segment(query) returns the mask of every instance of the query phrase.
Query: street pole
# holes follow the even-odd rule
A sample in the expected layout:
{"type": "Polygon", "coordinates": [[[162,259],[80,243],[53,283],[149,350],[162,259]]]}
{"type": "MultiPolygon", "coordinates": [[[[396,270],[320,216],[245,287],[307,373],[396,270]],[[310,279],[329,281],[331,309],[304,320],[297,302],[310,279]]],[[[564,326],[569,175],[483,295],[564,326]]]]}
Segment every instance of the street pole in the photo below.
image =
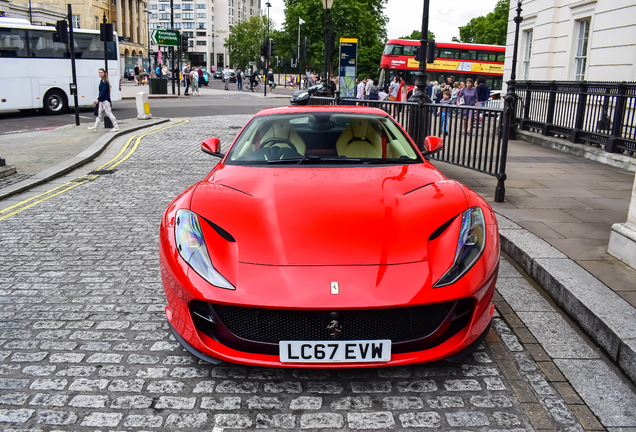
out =
{"type": "Polygon", "coordinates": [[[147,49],[148,57],[148,78],[150,78],[150,75],[152,71],[151,58],[150,51],[151,47],[150,40],[150,21],[149,23],[150,18],[149,18],[151,11],[147,10],[143,11],[147,14],[147,37],[148,45],[147,49]]]}
{"type": "Polygon", "coordinates": [[[72,4],[67,5],[69,28],[69,41],[71,57],[72,77],[74,90],[73,94],[74,98],[74,107],[76,123],[76,127],[80,125],[79,114],[79,107],[77,87],[76,67],[75,62],[74,34],[73,29],[73,25],[72,4]]]}
{"type": "Polygon", "coordinates": [[[431,100],[426,92],[426,83],[427,79],[426,68],[427,48],[428,40],[428,26],[429,4],[429,0],[424,0],[420,45],[418,54],[419,60],[419,71],[413,74],[418,77],[415,86],[414,94],[411,99],[416,102],[427,103],[431,103],[431,100]]]}
{"type": "MultiPolygon", "coordinates": [[[[298,33],[298,37],[297,56],[297,64],[298,68],[299,78],[300,80],[301,69],[300,58],[300,54],[301,34],[301,19],[299,16],[298,33]]],[[[300,91],[300,87],[299,85],[299,89],[300,91]]]]}
{"type": "MultiPolygon", "coordinates": [[[[174,96],[175,92],[175,72],[174,51],[174,47],[170,46],[171,63],[172,75],[172,93],[174,96]]],[[[174,0],[170,0],[170,16],[171,30],[174,30],[174,19],[173,6],[174,0]]]]}
{"type": "Polygon", "coordinates": [[[506,168],[507,152],[508,142],[511,135],[511,130],[514,126],[512,123],[517,97],[515,92],[518,46],[520,23],[524,20],[521,16],[522,9],[521,6],[521,0],[518,0],[516,10],[517,14],[514,19],[516,25],[513,52],[511,76],[508,82],[508,86],[507,93],[504,98],[503,119],[504,123],[503,128],[502,147],[500,157],[500,167],[497,176],[498,182],[496,187],[494,200],[499,203],[504,202],[505,196],[505,181],[507,177],[505,172],[506,168]]]}
{"type": "MultiPolygon", "coordinates": [[[[104,41],[104,57],[105,65],[104,69],[107,76],[109,71],[108,66],[108,53],[107,49],[108,35],[107,37],[108,30],[106,24],[107,24],[107,20],[105,12],[103,14],[103,25],[104,29],[103,33],[104,41]]],[[[104,122],[105,128],[112,128],[113,126],[112,122],[108,116],[104,116],[104,122]]],[[[112,31],[111,34],[112,36],[112,31]]]]}
{"type": "Polygon", "coordinates": [[[31,0],[29,0],[29,21],[31,25],[33,25],[32,16],[32,9],[31,0]]]}
{"type": "Polygon", "coordinates": [[[265,64],[265,68],[264,91],[264,96],[267,96],[267,84],[269,69],[269,57],[271,45],[270,43],[269,36],[270,31],[269,28],[270,21],[269,20],[269,14],[271,5],[269,1],[266,3],[267,11],[267,34],[266,41],[265,64]]]}

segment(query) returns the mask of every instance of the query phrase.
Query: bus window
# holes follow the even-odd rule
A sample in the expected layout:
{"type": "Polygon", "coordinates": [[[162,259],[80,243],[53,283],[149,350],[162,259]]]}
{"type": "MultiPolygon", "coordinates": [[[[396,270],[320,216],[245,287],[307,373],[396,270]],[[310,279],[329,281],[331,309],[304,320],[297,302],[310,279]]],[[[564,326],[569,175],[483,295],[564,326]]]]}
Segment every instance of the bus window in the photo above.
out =
{"type": "Polygon", "coordinates": [[[399,45],[394,45],[391,54],[396,55],[402,55],[403,53],[403,46],[399,45]]]}
{"type": "Polygon", "coordinates": [[[461,52],[461,59],[470,60],[476,60],[477,56],[477,51],[475,50],[468,50],[461,52]]]}
{"type": "Polygon", "coordinates": [[[26,40],[26,34],[25,30],[6,28],[0,28],[0,57],[28,57],[28,52],[26,40]]]}
{"type": "Polygon", "coordinates": [[[54,32],[50,31],[45,31],[29,30],[29,41],[31,52],[31,56],[35,58],[69,58],[70,55],[67,49],[67,44],[54,41],[54,32]]]}
{"type": "Polygon", "coordinates": [[[383,52],[383,55],[391,55],[394,47],[396,45],[386,45],[383,52]]]}
{"type": "Polygon", "coordinates": [[[505,60],[505,54],[499,54],[497,57],[497,62],[504,62],[505,60]]]}
{"type": "Polygon", "coordinates": [[[495,53],[489,53],[488,56],[488,61],[490,61],[495,62],[497,57],[497,54],[495,53]]]}
{"type": "Polygon", "coordinates": [[[489,55],[486,53],[478,53],[477,58],[478,61],[488,61],[489,55]]]}
{"type": "MultiPolygon", "coordinates": [[[[104,59],[104,45],[100,38],[100,34],[86,34],[76,33],[74,35],[75,49],[75,54],[77,58],[88,59],[104,59]]],[[[114,42],[110,42],[111,47],[109,50],[107,44],[108,60],[116,60],[116,53],[114,47],[114,42]]]]}
{"type": "Polygon", "coordinates": [[[455,58],[455,54],[456,54],[453,50],[447,49],[441,49],[440,52],[439,57],[442,58],[447,58],[451,59],[455,58]]]}
{"type": "Polygon", "coordinates": [[[415,56],[417,51],[417,47],[415,46],[404,46],[403,53],[403,55],[408,56],[415,56]]]}

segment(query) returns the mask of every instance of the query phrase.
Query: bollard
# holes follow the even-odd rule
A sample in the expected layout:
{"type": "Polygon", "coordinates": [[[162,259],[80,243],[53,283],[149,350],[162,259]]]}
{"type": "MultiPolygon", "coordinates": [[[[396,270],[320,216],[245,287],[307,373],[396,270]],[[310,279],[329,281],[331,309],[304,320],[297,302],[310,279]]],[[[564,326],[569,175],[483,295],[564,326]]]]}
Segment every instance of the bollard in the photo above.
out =
{"type": "Polygon", "coordinates": [[[138,92],[136,96],[137,118],[140,119],[151,119],[152,117],[149,106],[148,98],[148,94],[144,92],[138,92]]]}

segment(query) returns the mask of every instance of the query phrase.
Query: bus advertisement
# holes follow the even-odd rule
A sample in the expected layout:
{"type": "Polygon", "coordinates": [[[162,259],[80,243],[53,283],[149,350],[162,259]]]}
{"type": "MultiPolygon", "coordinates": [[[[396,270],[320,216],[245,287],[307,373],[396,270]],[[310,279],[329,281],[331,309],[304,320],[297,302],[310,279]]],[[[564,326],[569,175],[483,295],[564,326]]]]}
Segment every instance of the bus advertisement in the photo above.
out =
{"type": "MultiPolygon", "coordinates": [[[[46,114],[63,114],[75,102],[70,93],[70,85],[72,78],[69,44],[58,42],[55,37],[55,27],[31,25],[28,20],[0,17],[0,111],[31,109],[43,109],[46,114]]],[[[78,98],[80,106],[93,106],[93,101],[97,99],[100,79],[98,73],[99,68],[104,68],[104,42],[100,41],[100,30],[74,29],[74,39],[78,98]]],[[[108,73],[111,86],[111,101],[121,100],[119,46],[116,35],[113,42],[107,42],[108,73]]]]}
{"type": "MultiPolygon", "coordinates": [[[[452,77],[454,81],[464,81],[468,78],[474,79],[483,78],[487,86],[496,94],[500,93],[502,86],[505,52],[505,46],[458,43],[440,43],[436,43],[435,62],[427,64],[428,81],[445,82],[447,77],[452,77]]],[[[381,60],[380,73],[380,86],[388,86],[392,78],[396,75],[405,80],[409,87],[409,98],[418,76],[413,74],[418,71],[419,63],[415,58],[420,45],[420,41],[400,39],[392,39],[387,41],[381,60]]]]}

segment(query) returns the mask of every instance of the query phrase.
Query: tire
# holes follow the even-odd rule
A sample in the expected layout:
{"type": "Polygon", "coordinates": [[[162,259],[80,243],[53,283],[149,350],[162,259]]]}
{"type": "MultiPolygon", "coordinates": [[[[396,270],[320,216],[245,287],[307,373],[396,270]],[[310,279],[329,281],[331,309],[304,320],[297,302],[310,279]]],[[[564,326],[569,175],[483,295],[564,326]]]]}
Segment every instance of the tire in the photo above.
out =
{"type": "Polygon", "coordinates": [[[62,114],[66,112],[68,108],[68,102],[66,96],[64,92],[58,89],[52,89],[47,92],[44,97],[43,104],[43,108],[44,112],[48,115],[57,115],[62,114]]]}

